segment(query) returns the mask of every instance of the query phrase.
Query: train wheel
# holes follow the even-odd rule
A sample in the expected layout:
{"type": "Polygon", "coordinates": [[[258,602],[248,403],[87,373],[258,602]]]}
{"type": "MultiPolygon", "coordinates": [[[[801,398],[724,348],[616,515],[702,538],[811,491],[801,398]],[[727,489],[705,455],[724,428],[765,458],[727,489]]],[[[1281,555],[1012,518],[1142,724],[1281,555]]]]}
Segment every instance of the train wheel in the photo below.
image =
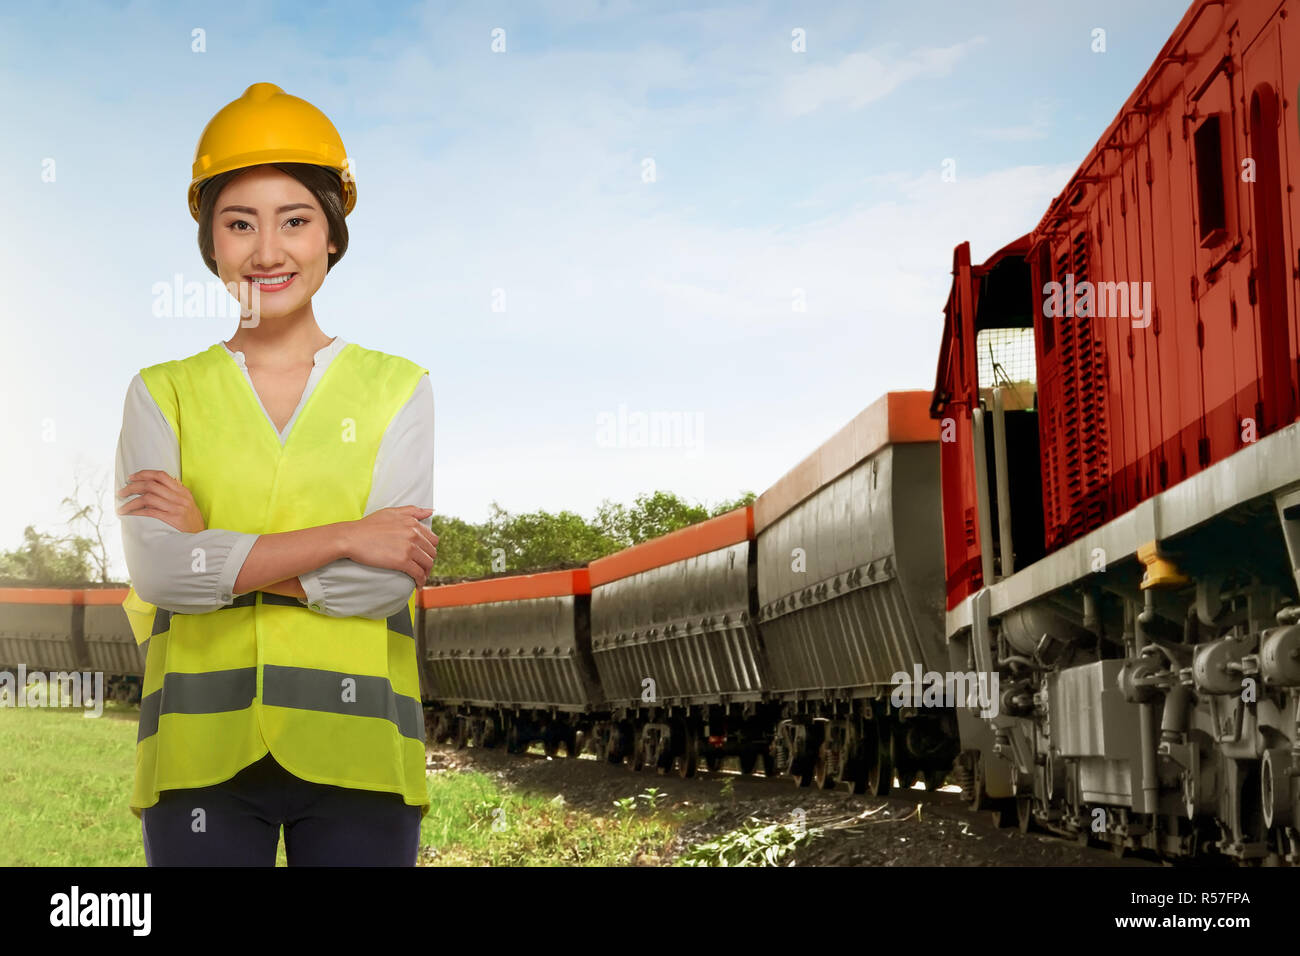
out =
{"type": "Polygon", "coordinates": [[[871,770],[877,758],[874,726],[867,722],[863,727],[864,732],[846,766],[846,773],[855,794],[865,794],[870,792],[871,770]]]}
{"type": "MultiPolygon", "coordinates": [[[[872,796],[883,796],[889,794],[892,788],[893,768],[892,756],[893,750],[888,737],[878,738],[867,767],[867,789],[872,796]]],[[[878,722],[875,731],[880,734],[878,722]]],[[[871,751],[873,748],[863,748],[871,751]]]]}
{"type": "Polygon", "coordinates": [[[669,735],[666,739],[662,734],[656,736],[654,745],[648,750],[646,759],[647,765],[653,764],[656,773],[662,776],[672,773],[674,768],[674,758],[673,749],[675,742],[672,736],[673,732],[670,728],[669,735]]]}
{"type": "MultiPolygon", "coordinates": [[[[705,755],[704,760],[706,769],[711,773],[716,773],[720,771],[722,764],[723,757],[715,753],[705,755]]],[[[753,768],[753,762],[751,762],[751,772],[753,768]]]]}
{"type": "MultiPolygon", "coordinates": [[[[654,769],[657,774],[661,776],[667,776],[673,769],[673,758],[668,750],[661,745],[656,750],[656,756],[653,762],[654,769]]],[[[647,759],[647,765],[651,765],[651,761],[647,759]]]]}
{"type": "Polygon", "coordinates": [[[1033,819],[1033,797],[1021,795],[1016,798],[1017,817],[1019,829],[1022,834],[1027,834],[1034,828],[1033,819]]]}
{"type": "Polygon", "coordinates": [[[454,745],[457,750],[463,749],[467,746],[468,740],[468,720],[462,717],[455,718],[454,739],[454,745]]]}
{"type": "Polygon", "coordinates": [[[823,740],[818,749],[813,775],[819,789],[826,790],[833,790],[839,783],[832,769],[832,761],[833,757],[828,741],[823,740]]]}
{"type": "Polygon", "coordinates": [[[697,767],[699,737],[692,729],[688,728],[684,730],[683,745],[683,752],[675,757],[674,761],[676,765],[678,774],[683,780],[695,776],[697,767]]]}
{"type": "Polygon", "coordinates": [[[627,761],[626,765],[629,771],[636,772],[641,771],[645,763],[645,752],[644,741],[642,737],[634,734],[630,739],[629,748],[627,752],[627,761]]]}
{"type": "Polygon", "coordinates": [[[795,754],[792,758],[790,772],[797,786],[805,788],[810,786],[814,778],[816,759],[805,751],[795,754]]]}
{"type": "Polygon", "coordinates": [[[520,731],[518,722],[513,718],[507,718],[507,726],[505,736],[506,751],[510,754],[517,754],[523,752],[526,748],[522,743],[522,735],[520,731]]]}
{"type": "Polygon", "coordinates": [[[768,751],[764,751],[761,755],[762,759],[764,776],[770,778],[778,775],[778,770],[774,756],[768,751]]]}
{"type": "Polygon", "coordinates": [[[448,739],[447,720],[444,714],[438,713],[426,712],[425,720],[428,742],[434,744],[439,744],[444,742],[448,739]]]}
{"type": "Polygon", "coordinates": [[[624,758],[623,745],[623,733],[617,725],[611,725],[606,739],[605,754],[606,761],[611,764],[620,764],[624,758]]]}
{"type": "Polygon", "coordinates": [[[844,761],[843,779],[848,784],[852,793],[857,795],[866,794],[868,787],[868,768],[863,756],[865,748],[860,745],[855,748],[855,753],[844,761]]]}
{"type": "Polygon", "coordinates": [[[577,759],[585,749],[586,735],[582,730],[573,729],[566,739],[566,748],[568,756],[573,759],[577,759]]]}
{"type": "Polygon", "coordinates": [[[547,757],[553,758],[558,755],[560,739],[555,723],[552,723],[547,725],[543,732],[542,740],[544,752],[547,757]]]}
{"type": "Polygon", "coordinates": [[[812,777],[811,766],[805,773],[805,764],[811,764],[811,761],[807,761],[803,758],[799,756],[794,756],[790,763],[789,774],[797,787],[806,787],[810,786],[812,777]]]}
{"type": "Polygon", "coordinates": [[[906,731],[900,728],[893,736],[891,741],[894,770],[897,778],[900,792],[911,789],[915,782],[919,769],[916,758],[908,747],[906,731]]]}
{"type": "Polygon", "coordinates": [[[758,761],[759,753],[752,749],[746,749],[741,752],[739,759],[740,771],[744,776],[753,773],[758,761]]]}

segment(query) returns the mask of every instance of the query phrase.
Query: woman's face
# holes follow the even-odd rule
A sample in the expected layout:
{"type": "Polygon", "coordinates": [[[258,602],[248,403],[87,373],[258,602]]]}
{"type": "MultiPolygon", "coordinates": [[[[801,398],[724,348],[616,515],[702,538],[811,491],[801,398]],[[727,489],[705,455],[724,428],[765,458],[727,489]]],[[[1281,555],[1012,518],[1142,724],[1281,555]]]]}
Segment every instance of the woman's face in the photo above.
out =
{"type": "Polygon", "coordinates": [[[328,257],[337,247],[329,241],[327,221],[312,192],[297,180],[270,165],[257,166],[229,181],[215,201],[213,223],[214,254],[220,279],[229,288],[234,282],[245,305],[251,304],[251,296],[243,289],[258,279],[285,279],[281,282],[259,282],[258,319],[245,319],[242,324],[249,326],[290,316],[308,304],[326,276],[328,257]]]}

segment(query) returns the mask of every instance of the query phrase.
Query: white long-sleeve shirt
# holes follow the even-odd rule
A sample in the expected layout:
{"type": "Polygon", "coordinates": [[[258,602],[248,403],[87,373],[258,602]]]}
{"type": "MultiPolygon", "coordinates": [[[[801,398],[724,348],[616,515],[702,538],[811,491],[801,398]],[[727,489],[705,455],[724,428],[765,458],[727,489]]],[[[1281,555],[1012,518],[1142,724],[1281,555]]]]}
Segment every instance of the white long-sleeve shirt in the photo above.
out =
{"type": "MultiPolygon", "coordinates": [[[[232,602],[235,579],[258,535],[214,528],[195,533],[181,532],[157,517],[122,514],[121,525],[125,557],[134,588],[143,600],[176,613],[207,613],[232,602]],[[195,571],[191,552],[197,547],[205,551],[205,569],[195,571]]],[[[427,373],[381,438],[365,513],[407,505],[433,508],[433,394],[427,373]]],[[[385,618],[399,611],[409,599],[414,583],[405,572],[368,566],[343,558],[298,576],[306,595],[305,605],[324,615],[385,618]]],[[[159,469],[180,480],[180,441],[138,373],[128,387],[115,463],[115,492],[127,483],[126,476],[145,469],[159,469]]],[[[314,354],[314,364],[297,407],[279,436],[283,446],[306,402],[332,360],[347,343],[340,337],[314,354]]],[[[241,369],[264,414],[271,421],[249,376],[243,352],[227,350],[241,369]]],[[[430,528],[431,518],[421,521],[430,528]]]]}

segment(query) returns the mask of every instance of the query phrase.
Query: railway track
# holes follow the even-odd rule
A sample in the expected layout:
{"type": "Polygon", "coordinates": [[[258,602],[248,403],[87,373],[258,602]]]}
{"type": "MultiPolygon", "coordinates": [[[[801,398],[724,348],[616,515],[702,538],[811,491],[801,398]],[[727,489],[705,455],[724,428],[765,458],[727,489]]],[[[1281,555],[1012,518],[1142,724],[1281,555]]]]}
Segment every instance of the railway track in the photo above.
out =
{"type": "Polygon", "coordinates": [[[668,806],[715,806],[710,820],[682,827],[679,851],[713,839],[755,818],[771,823],[803,817],[808,826],[822,828],[822,835],[794,854],[795,865],[1042,866],[1157,866],[1157,861],[1130,853],[1118,858],[1110,849],[1090,847],[1034,829],[1026,832],[987,811],[972,811],[956,788],[895,790],[885,796],[852,793],[847,785],[830,789],[798,786],[792,777],[741,773],[736,758],[725,758],[720,769],[702,767],[689,779],[668,771],[642,770],[630,773],[627,763],[615,766],[592,754],[547,756],[539,744],[523,752],[508,755],[502,747],[458,747],[451,743],[429,745],[430,772],[473,770],[488,774],[510,787],[545,794],[560,794],[568,806],[597,814],[611,812],[614,801],[654,788],[666,795],[668,806]]]}

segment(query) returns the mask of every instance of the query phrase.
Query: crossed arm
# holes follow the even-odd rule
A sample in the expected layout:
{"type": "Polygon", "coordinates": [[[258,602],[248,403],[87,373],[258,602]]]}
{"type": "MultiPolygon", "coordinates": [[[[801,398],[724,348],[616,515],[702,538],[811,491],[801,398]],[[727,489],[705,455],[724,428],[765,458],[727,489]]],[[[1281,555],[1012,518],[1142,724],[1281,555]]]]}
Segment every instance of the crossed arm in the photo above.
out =
{"type": "Polygon", "coordinates": [[[299,598],[319,612],[333,616],[385,617],[404,606],[413,587],[424,582],[436,556],[437,537],[431,530],[432,468],[432,392],[426,375],[382,439],[365,518],[275,534],[248,534],[222,529],[208,529],[188,489],[173,476],[180,473],[177,437],[138,376],[129,389],[117,455],[116,474],[125,553],[137,594],[157,606],[186,613],[204,613],[231,602],[234,595],[260,589],[299,598]],[[206,560],[197,567],[190,556],[200,547],[206,560]]]}

